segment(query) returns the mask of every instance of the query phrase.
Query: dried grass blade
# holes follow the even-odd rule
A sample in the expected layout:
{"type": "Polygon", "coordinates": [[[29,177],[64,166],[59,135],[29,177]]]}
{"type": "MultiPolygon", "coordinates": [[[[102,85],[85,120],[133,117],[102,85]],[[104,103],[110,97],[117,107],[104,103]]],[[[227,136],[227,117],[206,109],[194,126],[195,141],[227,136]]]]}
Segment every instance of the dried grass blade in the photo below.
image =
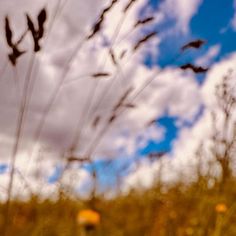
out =
{"type": "Polygon", "coordinates": [[[155,31],[156,32],[152,32],[147,35],[138,41],[135,45],[133,49],[133,51],[135,51],[140,48],[143,44],[149,41],[149,40],[155,36],[156,36],[157,32],[155,31]]]}
{"type": "Polygon", "coordinates": [[[184,51],[191,48],[199,49],[200,48],[206,43],[206,41],[201,39],[196,39],[198,40],[191,41],[181,47],[181,50],[184,51]]]}
{"type": "Polygon", "coordinates": [[[139,25],[143,25],[147,24],[151,22],[156,18],[153,17],[147,17],[147,18],[140,20],[138,20],[134,26],[134,28],[138,27],[139,25]]]}
{"type": "Polygon", "coordinates": [[[129,2],[124,9],[123,12],[126,13],[137,0],[130,0],[129,2]]]}
{"type": "Polygon", "coordinates": [[[10,47],[13,47],[12,38],[12,32],[10,26],[9,20],[7,16],[5,18],[5,30],[6,38],[7,42],[10,47]]]}
{"type": "Polygon", "coordinates": [[[111,74],[107,72],[97,72],[99,73],[92,74],[93,79],[94,78],[107,77],[111,76],[111,74]]]}
{"type": "Polygon", "coordinates": [[[109,54],[114,65],[117,65],[118,64],[113,50],[111,48],[109,51],[109,54]]]}
{"type": "Polygon", "coordinates": [[[204,73],[208,71],[210,69],[208,68],[204,68],[200,66],[200,67],[193,65],[189,63],[185,64],[179,67],[183,70],[187,70],[189,69],[196,73],[204,73]]]}
{"type": "Polygon", "coordinates": [[[92,38],[101,30],[101,26],[104,20],[105,16],[112,8],[118,0],[113,0],[110,5],[103,10],[98,20],[94,25],[92,29],[92,30],[91,34],[87,37],[87,39],[91,39],[92,38]]]}

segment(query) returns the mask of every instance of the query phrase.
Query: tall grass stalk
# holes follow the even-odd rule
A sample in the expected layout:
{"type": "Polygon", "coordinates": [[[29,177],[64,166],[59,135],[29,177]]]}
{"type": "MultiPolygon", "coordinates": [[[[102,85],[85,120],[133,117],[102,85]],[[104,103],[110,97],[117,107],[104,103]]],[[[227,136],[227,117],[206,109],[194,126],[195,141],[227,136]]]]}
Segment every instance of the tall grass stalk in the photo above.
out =
{"type": "Polygon", "coordinates": [[[12,156],[10,162],[10,166],[11,166],[9,179],[7,194],[6,208],[5,217],[5,233],[7,236],[7,230],[9,226],[9,217],[10,205],[12,194],[12,190],[14,181],[15,171],[15,167],[16,159],[20,143],[21,135],[22,135],[23,119],[26,107],[28,89],[33,68],[35,59],[35,54],[32,54],[31,56],[29,65],[25,80],[24,81],[22,97],[18,115],[16,132],[15,137],[15,142],[13,147],[12,156]]]}

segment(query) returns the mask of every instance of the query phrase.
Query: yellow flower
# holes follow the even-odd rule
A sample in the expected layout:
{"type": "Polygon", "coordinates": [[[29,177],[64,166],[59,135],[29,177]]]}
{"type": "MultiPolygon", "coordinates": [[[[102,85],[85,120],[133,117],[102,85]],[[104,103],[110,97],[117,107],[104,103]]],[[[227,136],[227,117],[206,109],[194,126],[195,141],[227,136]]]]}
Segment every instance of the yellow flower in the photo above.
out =
{"type": "Polygon", "coordinates": [[[83,226],[95,226],[99,224],[100,222],[100,217],[99,213],[98,213],[95,211],[88,209],[84,210],[82,210],[78,213],[77,218],[78,223],[83,226]]]}
{"type": "Polygon", "coordinates": [[[227,210],[227,206],[223,203],[218,203],[215,207],[215,211],[219,213],[225,213],[227,210]]]}

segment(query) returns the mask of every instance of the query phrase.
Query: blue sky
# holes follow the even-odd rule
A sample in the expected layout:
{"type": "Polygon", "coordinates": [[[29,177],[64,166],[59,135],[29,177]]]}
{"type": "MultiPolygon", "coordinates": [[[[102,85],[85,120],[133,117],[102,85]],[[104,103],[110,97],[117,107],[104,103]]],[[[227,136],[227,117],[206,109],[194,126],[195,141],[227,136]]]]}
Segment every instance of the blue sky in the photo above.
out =
{"type": "MultiPolygon", "coordinates": [[[[217,44],[221,46],[220,53],[214,58],[214,62],[218,61],[223,57],[236,50],[236,33],[233,29],[230,24],[234,14],[233,1],[211,0],[204,0],[197,13],[192,19],[190,23],[190,29],[187,34],[179,33],[169,35],[162,40],[159,49],[160,53],[157,59],[153,61],[152,60],[150,53],[146,56],[144,63],[150,67],[157,65],[160,65],[164,67],[170,65],[169,63],[179,52],[182,45],[189,41],[199,38],[206,40],[207,44],[203,46],[200,50],[191,50],[186,53],[175,61],[171,65],[179,65],[190,62],[192,63],[199,57],[205,54],[209,48],[217,44]]],[[[150,151],[171,151],[172,142],[178,137],[179,128],[175,124],[179,117],[172,117],[167,115],[162,117],[157,120],[157,123],[163,126],[166,130],[164,139],[160,142],[150,141],[147,147],[139,152],[146,155],[150,151]]],[[[164,21],[163,24],[156,26],[158,31],[166,30],[166,27],[172,27],[175,22],[170,20],[171,21],[164,21]]],[[[157,10],[160,1],[154,0],[150,0],[150,6],[152,6],[154,10],[157,10]]],[[[194,122],[196,122],[201,115],[205,107],[200,107],[199,111],[194,122]]],[[[200,84],[204,82],[205,75],[200,75],[196,77],[200,82],[200,84]]],[[[191,125],[186,122],[186,126],[191,125]]]]}
{"type": "MultiPolygon", "coordinates": [[[[230,24],[234,14],[233,1],[211,0],[204,0],[197,13],[192,19],[190,23],[190,31],[186,34],[179,33],[168,36],[162,41],[159,48],[160,54],[157,60],[152,64],[151,55],[147,55],[144,63],[150,66],[160,65],[164,67],[169,65],[170,59],[175,57],[178,53],[182,45],[189,41],[199,38],[205,39],[208,43],[199,50],[195,50],[189,51],[172,64],[176,65],[180,65],[184,63],[192,62],[193,63],[195,59],[205,54],[209,48],[217,44],[221,46],[220,54],[215,57],[213,62],[218,61],[230,53],[236,51],[236,33],[230,24]]],[[[161,142],[157,143],[155,141],[151,141],[145,149],[140,151],[142,153],[147,153],[150,151],[164,151],[162,150],[171,151],[172,142],[177,138],[180,130],[175,124],[178,117],[172,117],[167,115],[160,118],[158,123],[165,127],[166,131],[165,137],[161,142]]],[[[174,22],[168,21],[156,28],[161,32],[166,27],[171,27],[174,22]]],[[[150,5],[156,10],[159,2],[155,0],[150,0],[150,5]]],[[[196,77],[199,80],[200,84],[204,82],[204,75],[200,75],[196,77]]],[[[194,121],[201,116],[204,107],[201,107],[194,121]]]]}
{"type": "MultiPolygon", "coordinates": [[[[221,51],[219,55],[215,60],[218,60],[227,54],[235,50],[236,46],[235,42],[236,40],[236,34],[230,24],[234,14],[233,1],[227,1],[217,0],[213,1],[209,0],[204,0],[199,9],[197,13],[192,19],[190,23],[190,30],[188,34],[180,34],[182,33],[172,34],[160,43],[160,56],[156,62],[159,65],[165,66],[169,64],[170,58],[174,58],[178,53],[181,46],[182,45],[190,40],[197,38],[202,38],[207,40],[207,44],[201,50],[189,52],[178,60],[176,64],[182,63],[188,61],[194,60],[197,56],[203,55],[207,50],[207,49],[216,44],[221,44],[221,51]]],[[[166,30],[167,27],[172,27],[175,22],[172,20],[162,22],[164,23],[159,26],[157,26],[157,30],[161,32],[166,30]]],[[[151,5],[156,9],[157,4],[158,6],[158,1],[153,0],[151,5]]],[[[146,62],[148,64],[150,64],[150,59],[147,55],[146,62]]]]}

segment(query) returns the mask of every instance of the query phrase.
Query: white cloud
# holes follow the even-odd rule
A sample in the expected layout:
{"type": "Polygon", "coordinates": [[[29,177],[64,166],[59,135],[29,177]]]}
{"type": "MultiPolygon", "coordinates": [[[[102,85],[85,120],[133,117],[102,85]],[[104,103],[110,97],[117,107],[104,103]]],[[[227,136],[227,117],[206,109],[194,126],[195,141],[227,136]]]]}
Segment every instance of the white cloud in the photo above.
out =
{"type": "Polygon", "coordinates": [[[216,107],[216,100],[214,95],[215,91],[215,86],[221,83],[224,76],[226,76],[229,71],[230,70],[234,70],[236,61],[236,54],[234,53],[228,55],[224,58],[218,63],[213,64],[210,71],[209,71],[207,75],[206,82],[205,81],[204,86],[202,89],[202,93],[204,97],[205,104],[210,108],[212,108],[216,107]]]}
{"type": "Polygon", "coordinates": [[[234,0],[234,4],[233,2],[234,6],[234,8],[235,12],[232,20],[231,21],[231,25],[234,30],[236,30],[236,0],[234,0]]]}
{"type": "Polygon", "coordinates": [[[168,17],[173,18],[176,20],[176,26],[177,30],[181,32],[186,33],[189,31],[189,24],[192,18],[197,12],[202,2],[202,0],[194,0],[190,1],[186,0],[165,0],[163,4],[163,8],[168,17]]]}
{"type": "Polygon", "coordinates": [[[209,48],[209,49],[206,53],[206,54],[201,57],[196,59],[196,64],[200,66],[209,66],[219,54],[221,49],[221,45],[217,44],[218,45],[215,45],[209,48]]]}
{"type": "MultiPolygon", "coordinates": [[[[167,110],[170,115],[179,117],[183,120],[192,121],[198,111],[201,101],[201,96],[198,85],[193,74],[183,73],[179,69],[168,68],[162,72],[158,67],[151,69],[144,66],[142,62],[146,51],[151,51],[158,55],[158,46],[160,39],[157,37],[133,55],[130,48],[144,33],[140,30],[130,33],[132,26],[137,19],[139,11],[146,2],[142,0],[133,6],[125,18],[123,14],[123,7],[127,2],[122,1],[118,2],[106,17],[104,23],[105,27],[93,41],[86,41],[79,51],[70,67],[65,83],[62,87],[47,118],[43,131],[36,146],[36,150],[49,149],[53,151],[53,156],[46,150],[44,154],[47,160],[41,168],[44,172],[44,181],[56,164],[61,161],[64,152],[71,147],[76,128],[78,124],[83,128],[76,153],[84,155],[95,138],[103,128],[114,107],[127,88],[133,87],[131,98],[148,80],[155,79],[134,101],[130,100],[136,107],[127,111],[116,121],[106,134],[94,153],[94,158],[115,157],[122,148],[126,155],[134,155],[137,149],[144,146],[149,139],[161,139],[164,134],[163,128],[153,126],[146,129],[146,124],[155,118],[162,116],[167,110]],[[120,68],[115,68],[107,51],[106,43],[114,40],[120,43],[113,48],[117,59],[123,50],[128,50],[123,60],[119,60],[120,68]],[[99,80],[91,79],[88,75],[101,71],[107,71],[115,76],[99,80]],[[102,119],[96,128],[91,126],[93,120],[98,114],[102,119]],[[120,19],[124,19],[123,26],[119,28],[120,19]],[[89,100],[92,106],[88,109],[89,100]],[[118,32],[118,36],[112,36],[118,32]],[[125,37],[129,33],[131,37],[125,37]],[[76,79],[78,81],[68,82],[76,79]]],[[[109,4],[109,1],[91,0],[85,2],[73,0],[68,3],[56,20],[51,32],[48,36],[46,49],[37,55],[36,62],[38,69],[34,69],[35,86],[24,126],[23,136],[17,158],[17,168],[21,168],[27,180],[33,184],[37,190],[41,186],[35,178],[33,173],[38,167],[37,160],[37,152],[34,152],[33,160],[29,161],[28,156],[35,144],[34,135],[44,110],[53,91],[60,81],[61,74],[65,68],[65,63],[74,51],[75,45],[79,43],[95,21],[102,9],[109,4]]],[[[7,162],[11,155],[11,151],[14,140],[18,103],[29,62],[30,52],[20,59],[17,68],[18,77],[16,81],[21,89],[16,90],[13,69],[9,66],[0,82],[0,104],[1,114],[0,118],[1,134],[1,162],[7,162]]],[[[37,1],[37,4],[29,0],[24,0],[19,8],[15,8],[15,1],[2,0],[0,4],[1,12],[0,27],[3,28],[3,18],[8,12],[14,31],[19,35],[25,27],[24,13],[29,12],[33,19],[43,5],[47,5],[50,16],[48,20],[52,20],[51,13],[57,2],[37,1]]],[[[173,8],[179,29],[186,31],[191,18],[197,11],[200,1],[188,2],[178,0],[177,5],[172,1],[167,1],[167,6],[168,15],[173,8]]],[[[4,35],[0,35],[1,44],[0,55],[5,56],[7,51],[4,35]]],[[[32,43],[28,36],[22,47],[27,49],[32,43]]],[[[3,175],[2,185],[6,184],[7,175],[3,175]]],[[[46,185],[47,191],[51,187],[46,185]]]]}

